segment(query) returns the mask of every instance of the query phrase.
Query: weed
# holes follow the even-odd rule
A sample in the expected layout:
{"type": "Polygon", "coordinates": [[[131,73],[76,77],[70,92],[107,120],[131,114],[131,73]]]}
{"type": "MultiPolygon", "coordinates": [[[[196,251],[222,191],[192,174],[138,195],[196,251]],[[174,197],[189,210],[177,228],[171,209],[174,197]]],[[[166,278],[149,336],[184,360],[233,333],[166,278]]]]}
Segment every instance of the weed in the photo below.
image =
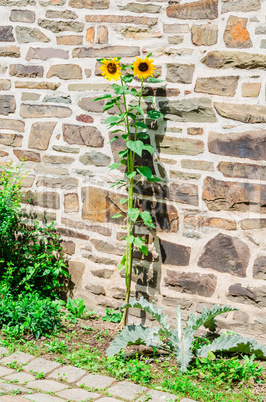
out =
{"type": "Polygon", "coordinates": [[[121,322],[123,316],[123,312],[121,311],[118,312],[113,309],[110,309],[106,308],[106,312],[105,316],[102,317],[102,320],[105,321],[110,322],[117,323],[121,322]]]}
{"type": "Polygon", "coordinates": [[[55,353],[62,354],[66,352],[68,348],[64,341],[61,341],[57,339],[55,339],[53,340],[45,343],[47,350],[50,353],[55,353]]]}

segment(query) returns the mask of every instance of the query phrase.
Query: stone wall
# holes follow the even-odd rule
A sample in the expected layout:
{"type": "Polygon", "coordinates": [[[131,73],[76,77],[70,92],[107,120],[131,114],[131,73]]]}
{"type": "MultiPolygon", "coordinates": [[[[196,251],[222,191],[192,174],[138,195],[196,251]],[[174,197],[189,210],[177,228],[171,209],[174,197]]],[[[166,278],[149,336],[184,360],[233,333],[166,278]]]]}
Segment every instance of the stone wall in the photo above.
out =
{"type": "Polygon", "coordinates": [[[147,185],[139,189],[139,206],[152,212],[157,229],[156,233],[148,234],[149,254],[145,260],[136,252],[135,259],[138,272],[133,278],[133,294],[156,300],[172,317],[179,302],[186,311],[198,311],[215,303],[228,303],[239,307],[240,311],[227,316],[223,326],[254,335],[266,341],[266,240],[266,125],[265,85],[266,53],[266,0],[255,0],[147,1],[139,0],[0,0],[0,163],[25,161],[28,176],[24,179],[25,199],[30,199],[29,216],[34,212],[38,219],[55,220],[59,232],[64,239],[64,249],[69,258],[75,296],[84,298],[90,308],[120,307],[124,297],[123,273],[119,274],[116,267],[125,250],[120,227],[110,217],[123,206],[119,202],[120,196],[109,187],[124,172],[108,170],[108,165],[116,159],[121,146],[119,141],[109,144],[109,132],[103,124],[106,116],[101,113],[102,102],[94,103],[92,99],[108,90],[110,86],[100,75],[96,58],[122,56],[131,62],[134,57],[152,52],[158,68],[157,75],[166,81],[160,88],[156,85],[147,92],[155,94],[156,104],[167,118],[157,125],[148,121],[151,142],[156,148],[154,159],[146,161],[163,180],[159,185],[147,185]]]}

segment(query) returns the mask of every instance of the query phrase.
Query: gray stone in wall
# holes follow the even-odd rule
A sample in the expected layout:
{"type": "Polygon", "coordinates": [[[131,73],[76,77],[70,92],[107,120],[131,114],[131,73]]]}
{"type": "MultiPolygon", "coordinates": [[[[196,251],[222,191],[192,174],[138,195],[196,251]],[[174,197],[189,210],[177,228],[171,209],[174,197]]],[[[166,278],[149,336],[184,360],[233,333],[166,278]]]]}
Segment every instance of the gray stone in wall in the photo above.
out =
{"type": "Polygon", "coordinates": [[[204,142],[200,140],[179,138],[160,135],[156,135],[155,139],[157,148],[159,152],[174,155],[188,155],[192,156],[200,154],[204,152],[204,142]]]}
{"type": "Polygon", "coordinates": [[[31,28],[23,26],[17,26],[16,29],[16,33],[17,39],[19,43],[42,42],[50,42],[50,39],[37,28],[31,28]]]}
{"type": "Polygon", "coordinates": [[[261,7],[261,0],[222,0],[222,5],[221,12],[224,13],[237,11],[242,12],[246,12],[259,10],[261,7]]]}
{"type": "Polygon", "coordinates": [[[189,265],[190,257],[191,253],[191,249],[192,248],[181,245],[162,240],[160,240],[160,245],[161,259],[163,264],[178,266],[185,266],[189,265]]]}
{"type": "Polygon", "coordinates": [[[202,77],[197,78],[195,87],[194,92],[205,93],[212,95],[228,96],[232,97],[235,95],[239,80],[239,76],[220,76],[218,77],[202,77]]]}
{"type": "Polygon", "coordinates": [[[46,18],[57,19],[72,19],[70,20],[77,19],[78,17],[78,16],[74,11],[68,10],[60,11],[62,10],[54,10],[50,9],[52,10],[47,10],[45,16],[46,18]]]}
{"type": "Polygon", "coordinates": [[[195,65],[191,64],[178,64],[170,63],[168,64],[167,65],[167,69],[166,80],[170,82],[177,83],[183,83],[188,84],[192,83],[193,75],[193,74],[195,70],[195,65]]]}
{"type": "Polygon", "coordinates": [[[121,10],[124,10],[129,12],[138,13],[159,13],[161,10],[161,6],[153,4],[141,4],[132,2],[123,6],[119,6],[120,11],[121,10]]]}
{"type": "Polygon", "coordinates": [[[0,95],[0,115],[7,115],[15,112],[16,108],[16,104],[15,97],[12,95],[0,95]]]}
{"type": "Polygon", "coordinates": [[[217,282],[217,278],[215,275],[211,274],[188,273],[184,273],[170,270],[167,270],[167,276],[164,278],[165,286],[181,293],[185,293],[209,297],[213,296],[216,288],[217,282]]]}
{"type": "Polygon", "coordinates": [[[135,46],[120,46],[116,45],[118,46],[109,46],[98,48],[86,47],[88,48],[82,47],[73,49],[73,57],[84,58],[99,58],[103,57],[107,58],[118,57],[133,57],[138,56],[140,55],[140,51],[139,47],[135,46]]]}
{"type": "Polygon", "coordinates": [[[45,29],[52,31],[54,33],[69,31],[74,32],[82,32],[84,28],[84,23],[79,22],[75,21],[56,21],[45,19],[38,19],[38,25],[45,29]]]}
{"type": "Polygon", "coordinates": [[[258,105],[253,105],[230,103],[214,102],[214,106],[218,114],[225,118],[240,121],[244,123],[254,124],[259,123],[266,123],[266,106],[258,105]]]}
{"type": "Polygon", "coordinates": [[[258,257],[255,261],[253,267],[253,277],[256,279],[262,279],[266,280],[266,256],[265,255],[258,257]]]}
{"type": "Polygon", "coordinates": [[[214,111],[212,107],[212,103],[210,99],[206,98],[191,98],[189,99],[184,99],[181,101],[165,101],[159,102],[160,110],[165,116],[165,118],[173,121],[184,122],[200,122],[211,123],[216,122],[216,116],[214,111]]]}
{"type": "Polygon", "coordinates": [[[218,26],[216,25],[205,24],[203,25],[193,25],[191,29],[191,39],[193,44],[199,46],[211,46],[216,44],[218,40],[218,26]]]}
{"type": "Polygon", "coordinates": [[[53,117],[63,118],[71,116],[72,112],[73,111],[69,108],[64,106],[46,105],[21,104],[20,112],[20,116],[24,118],[40,118],[44,117],[48,118],[53,117]]]}
{"type": "Polygon", "coordinates": [[[260,130],[251,130],[238,133],[223,134],[216,132],[210,132],[208,142],[208,147],[210,152],[217,154],[228,156],[243,158],[247,158],[255,160],[266,160],[266,132],[265,128],[260,130]]]}
{"type": "Polygon", "coordinates": [[[104,166],[109,166],[111,161],[110,157],[100,152],[88,152],[79,157],[80,162],[84,164],[85,165],[104,166]]]}
{"type": "Polygon", "coordinates": [[[15,10],[11,10],[10,19],[10,21],[14,22],[18,22],[33,23],[35,20],[35,13],[34,11],[26,10],[19,10],[13,9],[15,10]]]}
{"type": "Polygon", "coordinates": [[[239,303],[250,304],[252,304],[259,307],[266,307],[266,286],[264,286],[256,288],[250,288],[249,286],[245,287],[240,284],[241,283],[237,283],[235,284],[230,286],[229,289],[227,297],[230,299],[239,303]]]}
{"type": "Polygon", "coordinates": [[[236,51],[211,51],[200,61],[205,64],[211,68],[221,68],[225,69],[230,68],[237,68],[250,70],[257,69],[266,69],[266,55],[262,54],[258,54],[236,51]]]}
{"type": "Polygon", "coordinates": [[[51,137],[56,125],[56,122],[35,122],[37,123],[33,123],[31,128],[28,145],[30,149],[31,148],[42,150],[46,150],[48,148],[50,140],[51,137]]]}
{"type": "Polygon", "coordinates": [[[108,9],[109,7],[109,0],[70,0],[69,5],[71,7],[80,9],[84,8],[91,9],[108,9]]]}
{"type": "Polygon", "coordinates": [[[24,78],[26,77],[30,78],[34,78],[38,77],[39,78],[43,77],[44,70],[43,66],[37,66],[18,64],[10,64],[9,69],[9,73],[11,76],[15,76],[20,78],[24,78]]]}
{"type": "Polygon", "coordinates": [[[26,60],[29,61],[33,59],[46,60],[53,58],[68,59],[69,57],[69,52],[70,51],[56,48],[39,48],[41,47],[34,48],[30,47],[26,55],[26,60]]]}
{"type": "Polygon", "coordinates": [[[11,26],[0,26],[0,42],[15,42],[15,39],[13,35],[13,27],[11,26]]]}
{"type": "Polygon", "coordinates": [[[228,273],[238,276],[242,277],[246,277],[246,270],[249,262],[250,256],[250,252],[248,246],[242,241],[235,237],[230,236],[219,233],[216,237],[212,239],[207,243],[199,260],[198,265],[203,268],[210,268],[215,270],[219,272],[228,273]]]}
{"type": "Polygon", "coordinates": [[[220,162],[218,166],[218,170],[222,172],[224,176],[229,177],[231,177],[236,178],[234,177],[244,178],[252,180],[266,180],[266,166],[262,166],[254,164],[248,164],[232,162],[220,162]]]}

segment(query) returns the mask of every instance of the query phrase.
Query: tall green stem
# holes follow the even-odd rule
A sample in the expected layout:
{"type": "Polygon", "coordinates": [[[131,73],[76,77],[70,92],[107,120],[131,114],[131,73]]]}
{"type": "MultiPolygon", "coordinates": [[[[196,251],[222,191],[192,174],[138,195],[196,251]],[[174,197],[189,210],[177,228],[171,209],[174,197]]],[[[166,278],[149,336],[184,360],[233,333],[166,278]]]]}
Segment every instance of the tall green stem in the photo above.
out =
{"type": "MultiPolygon", "coordinates": [[[[133,244],[127,242],[126,251],[126,262],[125,275],[126,293],[125,302],[128,303],[130,298],[131,285],[132,275],[133,251],[133,244]]],[[[132,179],[128,179],[128,209],[133,208],[134,200],[134,178],[130,178],[132,179]]],[[[135,169],[135,153],[130,150],[128,156],[128,172],[133,173],[135,169]]],[[[133,235],[134,229],[134,224],[128,215],[127,220],[127,236],[130,237],[133,235]]],[[[128,113],[125,94],[124,94],[124,104],[125,108],[126,118],[128,133],[128,138],[130,141],[130,130],[128,118],[128,113]]],[[[128,319],[128,308],[125,308],[123,316],[121,323],[121,327],[127,325],[128,319]]],[[[143,80],[142,78],[140,94],[139,93],[138,107],[141,103],[141,99],[143,88],[143,80]]],[[[135,127],[134,139],[136,142],[137,136],[137,127],[135,127]]],[[[139,112],[138,112],[135,124],[139,119],[139,112]]]]}

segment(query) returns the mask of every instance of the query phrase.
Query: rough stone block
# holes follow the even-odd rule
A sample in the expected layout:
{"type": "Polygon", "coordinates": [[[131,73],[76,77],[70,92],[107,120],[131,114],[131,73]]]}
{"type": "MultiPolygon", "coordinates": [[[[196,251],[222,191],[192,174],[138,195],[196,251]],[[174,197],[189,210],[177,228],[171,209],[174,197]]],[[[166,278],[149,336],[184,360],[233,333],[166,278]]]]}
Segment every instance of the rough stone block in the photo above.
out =
{"type": "Polygon", "coordinates": [[[266,213],[265,207],[266,203],[266,185],[255,184],[248,182],[243,183],[233,182],[227,182],[208,177],[204,180],[204,184],[202,197],[210,210],[216,211],[225,210],[229,211],[232,210],[245,212],[245,211],[266,213]]]}
{"type": "Polygon", "coordinates": [[[237,238],[226,235],[220,233],[216,237],[212,239],[207,243],[199,260],[198,265],[204,268],[211,268],[217,271],[222,272],[226,272],[236,276],[245,277],[246,275],[246,270],[249,262],[250,256],[250,251],[246,243],[241,240],[237,238]]]}
{"type": "Polygon", "coordinates": [[[16,108],[16,104],[15,97],[12,95],[0,95],[0,115],[7,115],[15,112],[16,108]]]}
{"type": "Polygon", "coordinates": [[[193,25],[191,31],[191,39],[193,44],[199,46],[211,46],[216,44],[218,40],[218,27],[219,26],[215,25],[203,24],[205,25],[193,25]]]}
{"type": "Polygon", "coordinates": [[[56,122],[35,122],[37,123],[33,123],[31,129],[30,133],[28,146],[31,148],[35,149],[44,150],[48,149],[49,143],[54,130],[56,125],[56,122]]]}
{"type": "Polygon", "coordinates": [[[266,134],[266,130],[260,129],[262,130],[247,131],[236,133],[224,134],[213,132],[210,133],[208,143],[209,151],[215,154],[230,156],[234,157],[247,158],[255,160],[266,160],[266,148],[265,144],[266,134]]]}
{"type": "Polygon", "coordinates": [[[18,42],[21,43],[41,42],[50,42],[50,39],[42,32],[37,28],[33,28],[25,27],[26,26],[21,27],[17,26],[16,29],[16,34],[18,42]]]}
{"type": "Polygon", "coordinates": [[[14,42],[15,40],[14,36],[13,35],[13,27],[11,26],[0,26],[0,42],[14,42]]]}
{"type": "Polygon", "coordinates": [[[185,266],[189,265],[191,250],[190,248],[182,245],[177,244],[162,240],[160,240],[160,246],[161,256],[163,264],[178,266],[185,266]]]}
{"type": "Polygon", "coordinates": [[[168,6],[166,10],[167,16],[171,18],[200,20],[201,19],[208,19],[210,20],[218,18],[218,0],[202,0],[200,1],[196,1],[191,3],[181,4],[175,4],[168,6]]]}
{"type": "Polygon", "coordinates": [[[235,95],[239,80],[239,76],[220,76],[218,77],[211,77],[197,78],[195,87],[194,92],[205,93],[212,95],[228,96],[232,97],[235,95]]]}
{"type": "Polygon", "coordinates": [[[223,38],[225,43],[226,47],[235,48],[248,48],[252,47],[252,43],[250,37],[250,35],[246,27],[248,19],[246,18],[237,17],[232,15],[230,15],[228,19],[223,38]]]}
{"type": "MultiPolygon", "coordinates": [[[[67,385],[61,382],[51,380],[43,379],[41,380],[36,380],[28,383],[27,386],[28,388],[37,389],[44,392],[51,392],[53,393],[61,391],[66,389],[67,387],[67,385]]],[[[38,372],[42,372],[44,371],[40,371],[38,372]]]]}
{"type": "Polygon", "coordinates": [[[167,270],[167,275],[164,279],[165,285],[173,290],[177,291],[181,293],[185,293],[209,297],[213,296],[216,288],[217,282],[217,278],[214,274],[209,274],[189,273],[185,273],[167,270]]]}
{"type": "Polygon", "coordinates": [[[13,9],[12,11],[11,9],[10,20],[10,21],[14,22],[33,23],[35,20],[35,13],[34,11],[26,10],[13,9]]]}
{"type": "Polygon", "coordinates": [[[181,83],[188,84],[192,83],[193,78],[193,74],[195,70],[195,65],[191,64],[177,64],[169,63],[171,64],[167,64],[167,71],[166,80],[170,82],[177,83],[181,83]]]}
{"type": "Polygon", "coordinates": [[[103,147],[104,139],[100,131],[96,127],[90,126],[81,126],[70,124],[63,124],[63,136],[65,141],[69,144],[84,145],[92,147],[103,147]]]}
{"type": "Polygon", "coordinates": [[[13,151],[17,158],[21,161],[25,161],[40,162],[41,160],[41,158],[40,153],[35,152],[31,151],[21,150],[13,150],[13,151]]]}
{"type": "Polygon", "coordinates": [[[20,111],[20,116],[24,118],[50,118],[54,117],[61,118],[65,118],[71,116],[72,112],[70,108],[63,106],[47,105],[21,104],[20,111]]]}
{"type": "Polygon", "coordinates": [[[165,116],[166,119],[174,121],[183,122],[196,122],[198,123],[203,122],[208,123],[212,123],[216,122],[216,116],[214,111],[212,107],[212,103],[210,99],[206,98],[193,98],[189,99],[185,99],[181,101],[173,101],[171,102],[167,101],[163,101],[159,102],[159,104],[161,111],[165,116]]]}

